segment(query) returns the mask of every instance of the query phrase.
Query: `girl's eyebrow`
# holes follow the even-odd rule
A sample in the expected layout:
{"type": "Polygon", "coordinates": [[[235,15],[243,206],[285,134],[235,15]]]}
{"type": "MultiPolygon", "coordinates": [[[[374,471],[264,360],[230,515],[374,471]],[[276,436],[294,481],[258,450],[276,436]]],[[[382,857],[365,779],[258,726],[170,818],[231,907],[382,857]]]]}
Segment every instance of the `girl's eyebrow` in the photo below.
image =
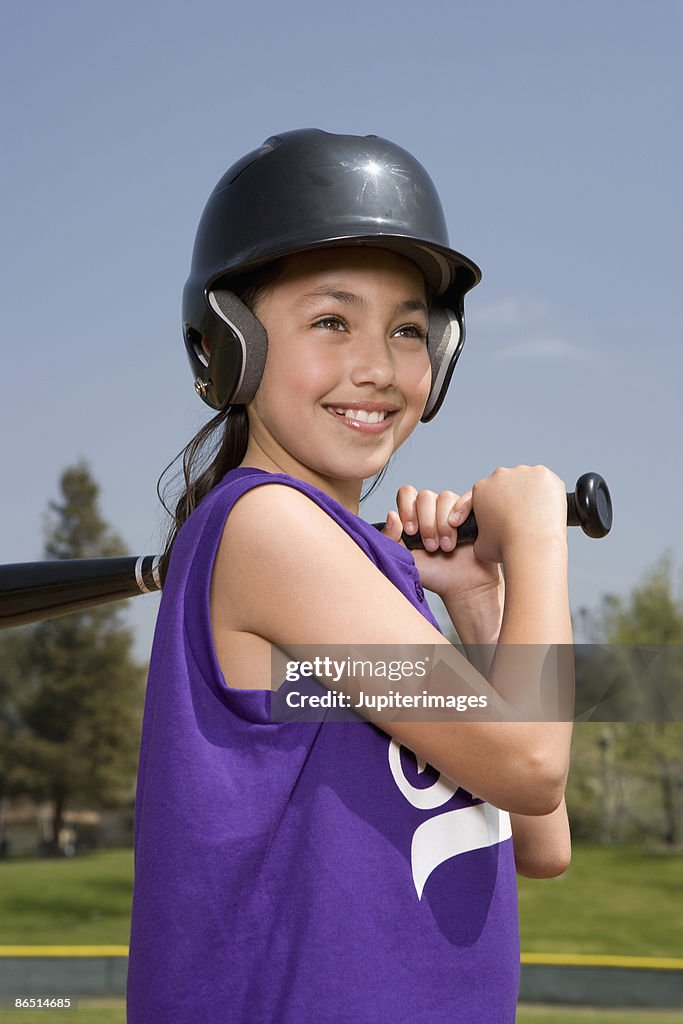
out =
{"type": "MultiPolygon", "coordinates": [[[[366,308],[368,302],[361,296],[347,291],[327,288],[323,286],[301,296],[302,302],[322,297],[331,298],[343,303],[362,309],[366,308]]],[[[399,313],[419,311],[428,316],[428,310],[424,302],[418,299],[406,299],[396,303],[393,312],[393,316],[399,313]]]]}

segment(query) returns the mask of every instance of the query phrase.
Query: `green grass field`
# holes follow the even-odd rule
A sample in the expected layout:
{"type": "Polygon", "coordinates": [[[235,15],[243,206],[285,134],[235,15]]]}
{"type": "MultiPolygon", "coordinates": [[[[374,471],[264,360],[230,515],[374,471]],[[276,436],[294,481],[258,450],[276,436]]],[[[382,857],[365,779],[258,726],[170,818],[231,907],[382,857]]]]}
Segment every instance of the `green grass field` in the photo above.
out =
{"type": "Polygon", "coordinates": [[[565,1007],[561,1008],[537,1005],[519,1007],[517,1015],[517,1024],[683,1024],[683,1011],[627,1010],[565,1007]]]}
{"type": "Polygon", "coordinates": [[[45,1011],[0,1010],[0,1024],[126,1024],[125,1004],[123,1000],[115,999],[103,999],[99,1000],[80,1000],[77,1009],[68,1011],[51,1010],[45,1011]]]}
{"type": "Polygon", "coordinates": [[[66,944],[73,945],[128,944],[133,870],[132,850],[115,850],[82,855],[68,859],[20,859],[0,863],[0,945],[66,944]]]}
{"type": "Polygon", "coordinates": [[[661,852],[650,852],[634,847],[606,847],[576,844],[574,849],[571,866],[564,875],[554,879],[534,880],[518,877],[521,947],[524,952],[600,953],[642,956],[683,956],[683,915],[681,911],[681,894],[683,890],[683,856],[661,852]]]}
{"type": "MultiPolygon", "coordinates": [[[[519,878],[521,942],[523,952],[605,953],[639,956],[683,956],[683,920],[680,897],[683,887],[683,857],[661,852],[648,852],[638,848],[576,845],[570,869],[561,878],[538,881],[519,878]]],[[[0,862],[0,945],[127,945],[133,869],[131,850],[114,850],[54,861],[22,859],[0,862]]],[[[518,1010],[518,1024],[683,1024],[683,1011],[617,1010],[523,1006],[518,1010]]],[[[122,1000],[81,1000],[78,1010],[41,1012],[0,1010],[1,1024],[79,1024],[125,1024],[125,1009],[122,1000]]]]}
{"type": "MultiPolygon", "coordinates": [[[[576,845],[570,869],[561,878],[542,880],[519,879],[521,945],[524,952],[604,953],[649,956],[683,956],[683,918],[680,895],[683,890],[683,856],[643,851],[639,848],[576,845]]],[[[127,945],[133,868],[131,850],[114,850],[54,861],[21,859],[0,862],[0,945],[26,944],[127,945]]]]}

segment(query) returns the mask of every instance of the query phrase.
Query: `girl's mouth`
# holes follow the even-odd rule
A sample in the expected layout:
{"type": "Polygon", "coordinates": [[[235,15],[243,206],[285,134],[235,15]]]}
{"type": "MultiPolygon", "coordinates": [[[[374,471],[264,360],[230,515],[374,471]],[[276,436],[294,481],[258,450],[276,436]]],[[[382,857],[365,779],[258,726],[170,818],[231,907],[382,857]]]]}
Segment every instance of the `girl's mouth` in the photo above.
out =
{"type": "Polygon", "coordinates": [[[395,415],[393,411],[368,412],[365,410],[340,407],[326,407],[326,411],[343,426],[353,429],[361,433],[378,434],[387,429],[395,415]]]}

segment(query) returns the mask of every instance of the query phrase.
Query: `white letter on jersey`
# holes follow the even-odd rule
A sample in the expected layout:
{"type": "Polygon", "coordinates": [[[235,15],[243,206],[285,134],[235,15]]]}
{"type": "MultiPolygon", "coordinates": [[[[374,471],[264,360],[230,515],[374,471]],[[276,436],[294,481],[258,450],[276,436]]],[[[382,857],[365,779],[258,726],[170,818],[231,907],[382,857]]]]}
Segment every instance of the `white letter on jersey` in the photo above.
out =
{"type": "MultiPolygon", "coordinates": [[[[483,801],[477,805],[460,808],[431,817],[420,825],[414,833],[411,848],[411,864],[414,886],[420,900],[427,880],[438,865],[462,853],[495,845],[511,837],[512,833],[509,814],[483,801]]],[[[401,745],[392,738],[388,749],[390,767],[396,786],[413,807],[423,810],[432,810],[445,804],[460,787],[448,778],[439,776],[429,788],[414,787],[404,775],[401,763],[401,745]]],[[[416,757],[418,773],[424,772],[425,762],[416,757]]]]}

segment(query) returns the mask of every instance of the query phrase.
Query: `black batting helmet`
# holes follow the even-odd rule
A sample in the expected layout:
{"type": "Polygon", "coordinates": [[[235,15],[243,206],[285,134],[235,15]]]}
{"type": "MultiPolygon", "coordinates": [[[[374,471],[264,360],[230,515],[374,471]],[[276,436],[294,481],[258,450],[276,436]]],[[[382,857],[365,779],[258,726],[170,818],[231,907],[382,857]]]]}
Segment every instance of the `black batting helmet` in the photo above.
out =
{"type": "Polygon", "coordinates": [[[230,289],[231,278],[290,254],[335,246],[364,245],[390,250],[410,259],[422,272],[433,296],[428,337],[433,382],[422,420],[429,421],[441,406],[465,338],[464,294],[481,280],[481,270],[469,259],[451,248],[443,212],[434,184],[421,164],[408,151],[378,136],[337,135],[314,129],[302,129],[273,136],[228,169],[214,189],[201,216],[194,247],[191,268],[183,293],[183,334],[198,393],[213,409],[250,402],[260,384],[267,352],[267,335],[261,323],[230,289]],[[206,357],[202,343],[206,342],[211,355],[206,357]]]}

